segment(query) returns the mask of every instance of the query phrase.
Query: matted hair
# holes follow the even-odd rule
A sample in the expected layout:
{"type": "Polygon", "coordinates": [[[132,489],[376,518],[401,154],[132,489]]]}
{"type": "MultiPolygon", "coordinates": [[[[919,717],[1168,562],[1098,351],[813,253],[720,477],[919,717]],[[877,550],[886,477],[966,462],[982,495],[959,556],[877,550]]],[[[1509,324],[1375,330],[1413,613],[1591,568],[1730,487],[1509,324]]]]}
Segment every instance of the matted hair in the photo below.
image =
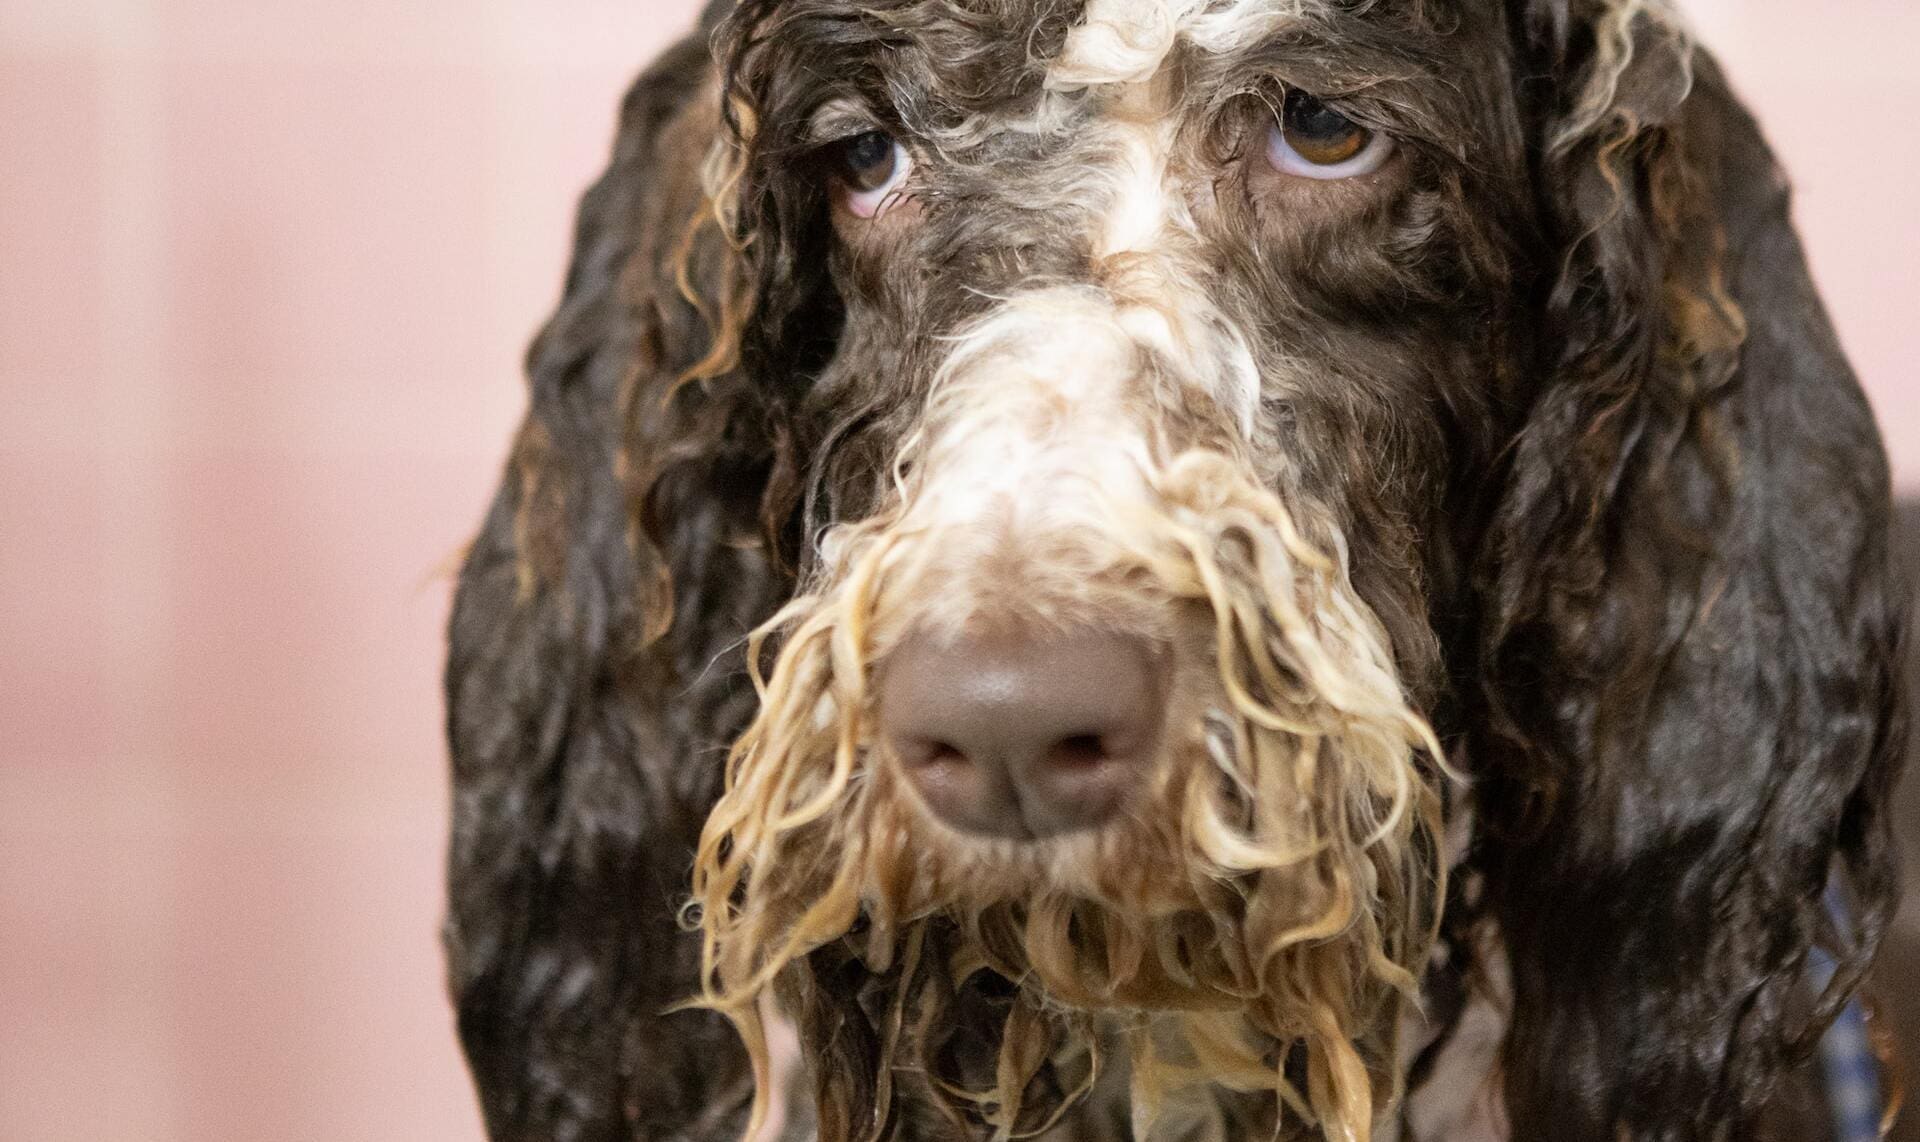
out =
{"type": "Polygon", "coordinates": [[[1069,568],[1074,582],[1125,584],[1126,605],[1205,618],[1226,703],[1159,773],[1138,826],[1036,846],[1004,845],[991,862],[915,842],[936,826],[897,785],[894,768],[871,763],[871,664],[930,593],[916,564],[943,539],[912,528],[912,501],[834,536],[826,595],[801,595],[755,637],[750,662],[775,633],[783,645],[769,677],[756,676],[762,711],[732,751],[725,790],[704,829],[693,880],[704,947],[705,1001],[734,1019],[765,1079],[760,996],[784,968],[835,940],[877,976],[888,976],[887,1039],[865,1075],[821,1074],[843,1103],[868,1090],[877,1106],[846,1106],[855,1136],[884,1130],[893,1072],[908,1062],[936,1077],[931,1088],[959,1122],[964,1101],[1004,1138],[1021,1125],[1034,1073],[1062,1049],[1086,1052],[1098,1066],[1100,1039],[1090,1013],[1113,1012],[1127,1048],[1139,1122],[1147,1123],[1168,1086],[1194,1081],[1277,1093],[1304,1118],[1338,1135],[1366,1139],[1377,1109],[1397,1097],[1399,999],[1411,998],[1435,930],[1441,891],[1436,741],[1404,700],[1381,628],[1345,591],[1344,552],[1322,553],[1300,534],[1281,502],[1217,453],[1187,452],[1150,476],[1158,510],[1116,502],[1100,555],[1069,568]],[[926,1049],[952,998],[980,968],[1022,984],[1005,1017],[993,1090],[973,1091],[943,1079],[926,1049]],[[1273,1043],[1303,1043],[1305,1090],[1295,1092],[1273,1043]]]}

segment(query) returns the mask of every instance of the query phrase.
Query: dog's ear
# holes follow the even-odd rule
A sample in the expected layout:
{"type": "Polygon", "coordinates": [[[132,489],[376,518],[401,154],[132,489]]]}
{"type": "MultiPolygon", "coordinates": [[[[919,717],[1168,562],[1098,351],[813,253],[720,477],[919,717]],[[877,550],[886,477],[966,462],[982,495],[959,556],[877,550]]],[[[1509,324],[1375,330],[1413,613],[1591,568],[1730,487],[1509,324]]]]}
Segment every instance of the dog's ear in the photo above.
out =
{"type": "Polygon", "coordinates": [[[499,495],[460,576],[446,680],[455,785],[446,942],[460,1032],[493,1138],[518,1140],[737,1137],[752,1090],[744,1053],[724,1019],[704,1011],[668,1012],[699,992],[698,941],[677,924],[698,831],[719,788],[726,746],[754,709],[737,648],[791,588],[762,539],[761,515],[780,452],[757,394],[733,363],[729,322],[739,319],[739,251],[709,218],[700,176],[721,124],[705,36],[670,51],[631,90],[608,173],[584,198],[564,300],[530,352],[531,404],[499,495]]]}
{"type": "Polygon", "coordinates": [[[1894,901],[1884,807],[1901,736],[1896,658],[1900,604],[1888,581],[1889,475],[1870,414],[1813,289],[1790,221],[1785,183],[1760,135],[1717,71],[1658,0],[1516,0],[1514,25],[1529,112],[1546,245],[1537,309],[1541,356],[1532,390],[1515,396],[1520,428],[1480,553],[1479,863],[1512,966],[1515,1010],[1504,1065],[1513,1137],[1571,1142],[1746,1138],[1780,1071],[1809,1045],[1859,978],[1894,901]],[[1812,946],[1828,945],[1842,967],[1817,1004],[1795,1004],[1812,946]]]}

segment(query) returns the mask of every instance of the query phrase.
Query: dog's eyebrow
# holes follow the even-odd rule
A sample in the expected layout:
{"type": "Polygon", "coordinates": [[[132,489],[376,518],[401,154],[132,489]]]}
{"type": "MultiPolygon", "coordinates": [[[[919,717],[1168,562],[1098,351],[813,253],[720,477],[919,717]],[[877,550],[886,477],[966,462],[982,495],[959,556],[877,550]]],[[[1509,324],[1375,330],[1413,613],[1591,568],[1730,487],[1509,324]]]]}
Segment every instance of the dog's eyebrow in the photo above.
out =
{"type": "Polygon", "coordinates": [[[883,125],[865,105],[852,99],[843,97],[831,100],[821,106],[809,117],[804,134],[804,141],[810,145],[821,145],[870,131],[883,129],[883,125]]]}

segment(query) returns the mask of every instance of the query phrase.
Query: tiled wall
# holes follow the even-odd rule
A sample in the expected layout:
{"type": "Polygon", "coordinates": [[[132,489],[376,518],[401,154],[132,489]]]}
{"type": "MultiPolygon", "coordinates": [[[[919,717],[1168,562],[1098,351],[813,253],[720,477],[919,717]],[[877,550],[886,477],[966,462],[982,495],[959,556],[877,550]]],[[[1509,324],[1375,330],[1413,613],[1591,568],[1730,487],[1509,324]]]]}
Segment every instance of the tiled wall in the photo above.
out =
{"type": "Polygon", "coordinates": [[[1718,51],[1779,152],[1797,188],[1797,216],[1818,279],[1850,356],[1868,389],[1895,456],[1896,477],[1904,488],[1920,490],[1920,306],[1920,135],[1901,126],[1920,112],[1920,79],[1908,48],[1920,35],[1920,6],[1909,0],[1833,0],[1815,6],[1787,0],[1680,0],[1707,43],[1718,51]]]}
{"type": "Polygon", "coordinates": [[[559,283],[573,199],[603,157],[618,93],[633,69],[688,20],[689,4],[642,0],[0,0],[0,704],[0,1141],[239,1142],[474,1139],[480,1134],[442,1001],[436,932],[445,801],[437,674],[448,568],[479,517],[521,400],[517,360],[559,283]]]}
{"type": "MultiPolygon", "coordinates": [[[[516,360],[557,286],[573,198],[600,163],[621,83],[692,12],[691,0],[0,0],[0,1142],[462,1140],[479,1134],[442,1001],[435,939],[445,798],[436,678],[449,565],[478,517],[521,400],[516,360]]],[[[1908,385],[1920,244],[1910,188],[1920,179],[1919,86],[1906,60],[1920,17],[1906,0],[1860,0],[1810,9],[1781,0],[1695,4],[1797,172],[1814,260],[1912,481],[1920,484],[1920,389],[1908,385]]]]}

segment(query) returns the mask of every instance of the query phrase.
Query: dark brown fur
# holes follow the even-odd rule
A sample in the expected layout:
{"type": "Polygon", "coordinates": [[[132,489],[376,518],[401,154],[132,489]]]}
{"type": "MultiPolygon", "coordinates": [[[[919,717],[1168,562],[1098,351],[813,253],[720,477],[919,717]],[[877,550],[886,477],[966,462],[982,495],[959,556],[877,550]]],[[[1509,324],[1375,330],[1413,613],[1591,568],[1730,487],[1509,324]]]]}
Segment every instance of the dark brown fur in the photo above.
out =
{"type": "MultiPolygon", "coordinates": [[[[1457,959],[1489,932],[1513,973],[1504,1091],[1514,1138],[1580,1142],[1740,1139],[1865,969],[1894,898],[1884,807],[1903,735],[1896,667],[1901,604],[1887,584],[1887,473],[1870,417],[1809,283],[1777,166],[1715,66],[1642,15],[1630,65],[1592,102],[1609,63],[1599,0],[1343,5],[1310,42],[1268,44],[1251,63],[1332,96],[1409,141],[1404,187],[1373,212],[1261,246],[1258,202],[1224,195],[1222,211],[1248,242],[1223,248],[1221,271],[1292,354],[1321,364],[1316,385],[1270,415],[1353,549],[1354,587],[1381,617],[1412,692],[1473,779],[1474,837],[1445,923],[1457,959]],[[1811,1011],[1793,1000],[1815,943],[1834,951],[1844,970],[1811,1011]],[[1836,930],[1820,901],[1829,882],[1847,895],[1853,923],[1836,930]]],[[[697,940],[676,925],[696,837],[720,787],[722,759],[755,711],[742,640],[794,593],[821,527],[872,511],[924,398],[934,345],[998,285],[1089,273],[1086,256],[1006,187],[1050,178],[1046,156],[988,139],[928,197],[929,225],[877,252],[837,241],[802,125],[827,95],[857,95],[920,131],[1027,99],[1079,8],[1066,0],[880,2],[881,22],[841,0],[745,0],[717,40],[730,90],[754,110],[732,229],[709,221],[699,172],[727,124],[704,34],[664,56],[630,94],[610,171],[584,202],[565,299],[529,355],[533,402],[504,486],[463,574],[447,680],[456,790],[448,947],[462,1034],[493,1136],[503,1139],[726,1138],[740,1131],[751,1078],[723,1019],[672,1006],[700,992],[697,940]]],[[[830,1142],[870,1131],[880,1030],[861,959],[832,946],[815,953],[796,997],[830,1142]]],[[[939,1030],[957,1075],[990,1058],[1007,997],[987,990],[952,1003],[982,1015],[939,1030]]],[[[880,1124],[910,1137],[951,1129],[918,1103],[880,1124]]],[[[1098,1098],[1068,1122],[1080,1134],[1127,1133],[1098,1098]]]]}

